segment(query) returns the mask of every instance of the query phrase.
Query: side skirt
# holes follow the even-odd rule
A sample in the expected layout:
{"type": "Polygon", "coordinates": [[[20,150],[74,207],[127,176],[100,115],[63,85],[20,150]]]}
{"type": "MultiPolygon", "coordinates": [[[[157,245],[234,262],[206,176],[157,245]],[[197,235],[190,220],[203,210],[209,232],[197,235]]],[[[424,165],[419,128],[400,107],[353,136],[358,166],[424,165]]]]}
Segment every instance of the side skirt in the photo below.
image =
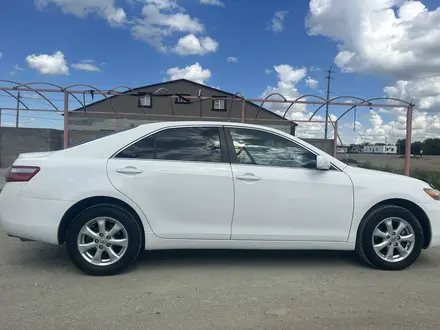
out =
{"type": "Polygon", "coordinates": [[[200,240],[178,239],[164,239],[158,237],[152,233],[146,233],[145,250],[158,250],[181,249],[229,249],[270,250],[351,250],[355,250],[355,243],[343,242],[289,241],[266,241],[244,240],[200,240]]]}

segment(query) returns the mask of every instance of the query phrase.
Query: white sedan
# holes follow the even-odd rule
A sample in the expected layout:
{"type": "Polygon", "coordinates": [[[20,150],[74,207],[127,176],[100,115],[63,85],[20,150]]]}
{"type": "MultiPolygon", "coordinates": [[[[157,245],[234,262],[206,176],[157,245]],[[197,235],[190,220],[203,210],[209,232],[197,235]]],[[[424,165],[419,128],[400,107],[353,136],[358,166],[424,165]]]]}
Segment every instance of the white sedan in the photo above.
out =
{"type": "Polygon", "coordinates": [[[61,151],[21,154],[6,175],[6,185],[0,195],[0,222],[9,236],[55,244],[66,244],[68,254],[75,265],[84,272],[94,275],[116,274],[133,263],[142,250],[175,249],[313,249],[354,250],[367,262],[377,268],[389,270],[403,269],[412,264],[424,248],[440,246],[440,193],[426,182],[412,178],[348,166],[302,140],[272,128],[248,124],[217,122],[164,122],[144,125],[61,151]]]}

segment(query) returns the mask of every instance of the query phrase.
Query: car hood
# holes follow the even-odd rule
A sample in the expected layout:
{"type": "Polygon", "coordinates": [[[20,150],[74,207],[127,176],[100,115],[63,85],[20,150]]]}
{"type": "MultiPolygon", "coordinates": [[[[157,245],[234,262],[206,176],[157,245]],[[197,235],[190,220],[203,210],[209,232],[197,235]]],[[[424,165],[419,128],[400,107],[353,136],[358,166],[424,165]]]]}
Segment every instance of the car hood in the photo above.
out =
{"type": "Polygon", "coordinates": [[[370,177],[370,179],[388,180],[393,181],[400,182],[404,183],[405,182],[416,184],[421,184],[425,185],[430,183],[425,181],[417,178],[406,176],[402,174],[398,174],[377,170],[366,169],[352,166],[347,166],[343,171],[352,177],[360,176],[358,177],[370,177]]]}

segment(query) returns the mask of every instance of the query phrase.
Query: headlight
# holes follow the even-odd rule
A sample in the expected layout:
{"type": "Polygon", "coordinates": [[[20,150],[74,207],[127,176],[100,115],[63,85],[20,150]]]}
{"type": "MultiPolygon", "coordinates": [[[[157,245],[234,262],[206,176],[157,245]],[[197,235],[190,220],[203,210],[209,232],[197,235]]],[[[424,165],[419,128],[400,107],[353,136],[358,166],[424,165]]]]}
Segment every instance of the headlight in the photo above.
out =
{"type": "Polygon", "coordinates": [[[436,189],[430,188],[424,188],[424,191],[431,197],[436,200],[440,200],[440,191],[436,189]]]}

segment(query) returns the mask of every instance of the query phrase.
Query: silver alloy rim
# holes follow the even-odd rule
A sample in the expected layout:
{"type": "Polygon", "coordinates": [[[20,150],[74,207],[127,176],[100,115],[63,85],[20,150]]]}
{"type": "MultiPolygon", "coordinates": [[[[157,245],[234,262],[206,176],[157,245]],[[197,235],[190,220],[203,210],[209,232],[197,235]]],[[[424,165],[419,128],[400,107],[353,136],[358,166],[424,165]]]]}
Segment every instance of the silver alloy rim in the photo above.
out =
{"type": "Polygon", "coordinates": [[[107,266],[116,262],[122,258],[126,251],[128,246],[128,235],[126,229],[120,222],[115,219],[107,217],[99,217],[90,220],[82,227],[78,235],[77,242],[78,249],[83,258],[90,263],[97,266],[107,266]]]}
{"type": "Polygon", "coordinates": [[[390,217],[381,221],[375,228],[373,232],[372,242],[375,253],[382,259],[388,262],[398,262],[403,260],[409,256],[414,248],[415,238],[414,230],[410,224],[402,218],[396,217],[390,217]]]}

